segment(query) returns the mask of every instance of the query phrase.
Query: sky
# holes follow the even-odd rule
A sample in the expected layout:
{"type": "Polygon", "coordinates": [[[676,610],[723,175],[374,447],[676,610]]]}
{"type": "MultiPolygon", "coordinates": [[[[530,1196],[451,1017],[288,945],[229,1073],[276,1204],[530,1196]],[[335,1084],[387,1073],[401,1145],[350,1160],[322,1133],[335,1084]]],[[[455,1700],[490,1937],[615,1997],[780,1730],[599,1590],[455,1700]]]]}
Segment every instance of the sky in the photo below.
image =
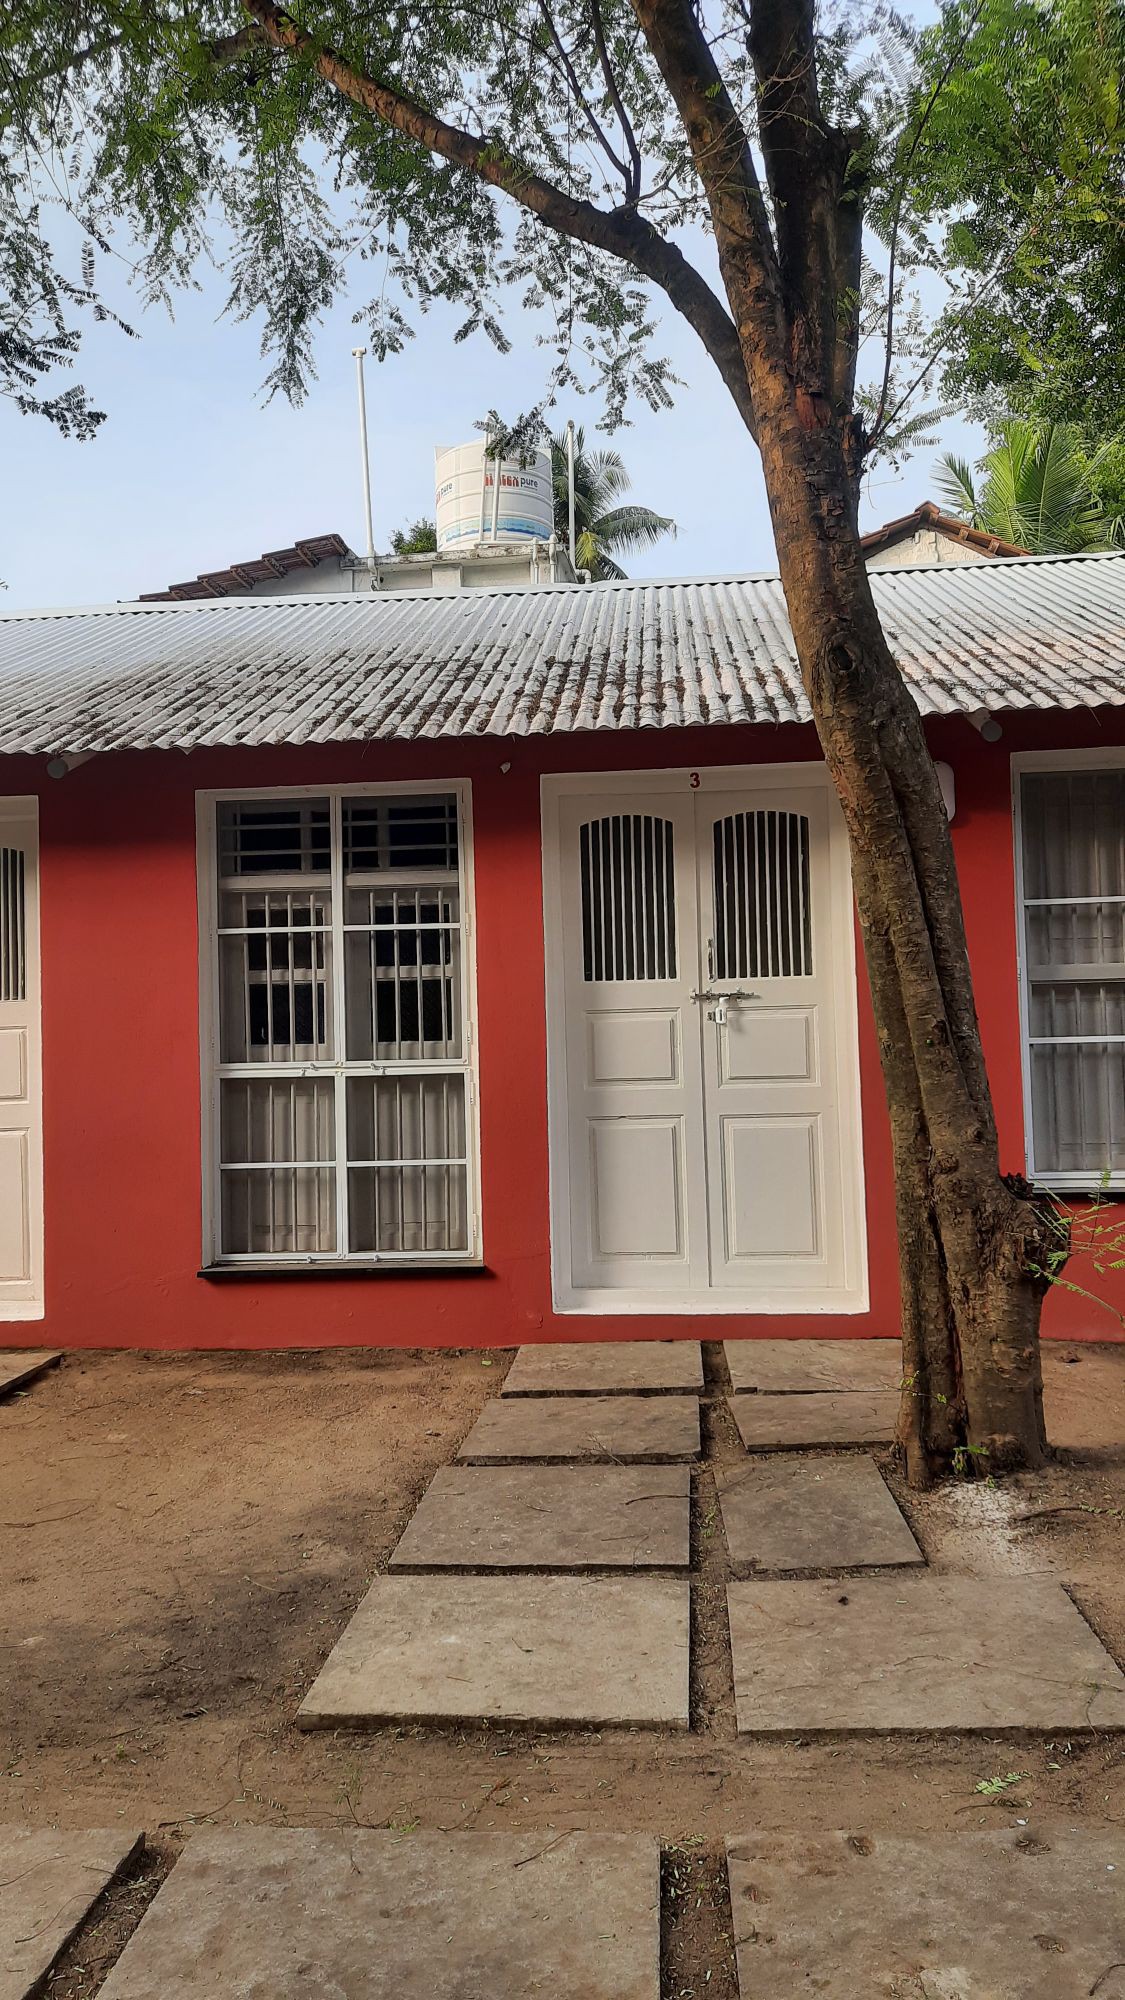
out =
{"type": "MultiPolygon", "coordinates": [[[[89,443],[61,439],[43,419],[23,417],[0,401],[0,609],[114,603],[314,535],[337,531],[358,551],[364,543],[353,348],[363,333],[350,323],[353,308],[363,301],[341,300],[322,328],[316,348],[319,378],[298,410],[279,399],[263,406],[258,328],[223,318],[222,278],[205,276],[201,290],[180,298],[173,321],[162,307],[142,314],[123,297],[119,306],[140,334],[129,340],[110,325],[89,329],[76,371],[96,405],[109,413],[89,443]]],[[[756,451],[712,365],[689,330],[671,311],[657,337],[681,381],[673,409],[658,413],[634,406],[631,425],[609,439],[592,437],[600,414],[595,396],[562,402],[554,415],[585,424],[589,439],[620,449],[632,479],[632,497],[677,521],[678,534],[623,565],[634,575],[684,576],[772,568],[776,558],[756,451]]],[[[367,362],[370,443],[376,548],[385,549],[392,530],[433,511],[433,449],[476,437],[475,424],[491,407],[513,416],[541,397],[549,362],[514,303],[507,325],[512,353],[501,357],[484,335],[456,345],[454,309],[435,308],[418,323],[417,337],[386,363],[367,362]]],[[[862,525],[871,526],[907,511],[932,493],[932,451],[919,453],[899,475],[877,466],[866,482],[862,525]]],[[[966,424],[946,425],[941,446],[977,456],[984,440],[966,424]]]]}

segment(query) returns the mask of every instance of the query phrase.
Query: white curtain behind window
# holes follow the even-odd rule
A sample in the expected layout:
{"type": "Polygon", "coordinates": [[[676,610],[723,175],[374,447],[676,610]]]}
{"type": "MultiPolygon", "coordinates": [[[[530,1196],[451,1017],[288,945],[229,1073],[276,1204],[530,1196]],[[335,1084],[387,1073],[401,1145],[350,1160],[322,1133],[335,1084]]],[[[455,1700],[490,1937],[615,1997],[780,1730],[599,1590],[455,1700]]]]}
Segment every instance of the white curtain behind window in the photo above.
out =
{"type": "Polygon", "coordinates": [[[1074,1175],[1096,1183],[1104,1174],[1125,1175],[1125,768],[1022,773],[1021,800],[1024,912],[1033,1171],[1043,1177],[1074,1175]]]}

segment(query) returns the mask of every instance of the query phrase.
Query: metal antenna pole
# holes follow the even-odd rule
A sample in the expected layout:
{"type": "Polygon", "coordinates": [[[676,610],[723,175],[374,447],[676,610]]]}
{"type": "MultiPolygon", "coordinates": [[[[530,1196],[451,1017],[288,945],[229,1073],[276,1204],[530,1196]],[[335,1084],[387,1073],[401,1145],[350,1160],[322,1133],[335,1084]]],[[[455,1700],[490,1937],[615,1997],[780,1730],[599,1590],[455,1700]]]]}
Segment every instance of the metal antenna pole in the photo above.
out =
{"type": "Polygon", "coordinates": [[[356,361],[361,459],[367,544],[367,561],[373,567],[375,562],[369,454],[364,372],[364,361],[367,351],[366,347],[358,347],[352,350],[356,361]]]}
{"type": "Polygon", "coordinates": [[[575,488],[575,426],[573,420],[568,420],[566,434],[567,469],[568,473],[568,538],[569,554],[572,568],[577,573],[576,548],[575,488]]]}

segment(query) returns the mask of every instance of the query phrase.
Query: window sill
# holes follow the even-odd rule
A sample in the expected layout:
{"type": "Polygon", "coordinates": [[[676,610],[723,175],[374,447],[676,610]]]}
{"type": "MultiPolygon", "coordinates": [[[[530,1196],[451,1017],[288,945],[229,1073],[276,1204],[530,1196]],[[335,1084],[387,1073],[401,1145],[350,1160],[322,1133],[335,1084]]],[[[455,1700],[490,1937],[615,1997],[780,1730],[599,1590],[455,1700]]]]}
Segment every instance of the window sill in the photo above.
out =
{"type": "Polygon", "coordinates": [[[477,1277],[492,1275],[485,1263],[457,1257],[444,1260],[432,1259],[421,1262],[412,1262],[408,1260],[371,1263],[333,1261],[285,1264],[267,1261],[211,1264],[200,1268],[196,1276],[207,1281],[318,1279],[348,1279],[355,1280],[462,1276],[477,1277]]]}

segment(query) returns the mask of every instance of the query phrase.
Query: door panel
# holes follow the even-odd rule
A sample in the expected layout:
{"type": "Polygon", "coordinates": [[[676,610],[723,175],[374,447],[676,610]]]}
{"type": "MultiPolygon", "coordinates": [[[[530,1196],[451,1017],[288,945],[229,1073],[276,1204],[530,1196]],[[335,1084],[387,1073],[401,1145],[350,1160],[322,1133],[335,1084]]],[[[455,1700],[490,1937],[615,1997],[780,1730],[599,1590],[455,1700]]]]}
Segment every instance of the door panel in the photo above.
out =
{"type": "Polygon", "coordinates": [[[822,1201],[819,1165],[819,1120],[815,1117],[735,1117],[722,1120],[724,1216],[724,1263],[740,1268],[741,1283],[761,1282],[757,1274],[762,1260],[807,1259],[818,1256],[822,1201]],[[754,1272],[742,1268],[752,1260],[754,1272]]]}
{"type": "Polygon", "coordinates": [[[698,797],[701,917],[714,976],[707,985],[716,999],[703,1011],[703,1059],[712,1287],[780,1291],[839,1286],[843,1281],[843,1227],[839,1185],[822,1164],[837,1155],[836,1061],[832,1038],[834,942],[826,792],[821,788],[773,791],[758,801],[736,793],[698,797]]]}
{"type": "Polygon", "coordinates": [[[690,995],[699,975],[693,807],[690,796],[651,793],[626,799],[616,793],[563,798],[560,804],[563,948],[566,979],[565,1015],[572,1282],[579,1286],[670,1292],[706,1284],[707,1248],[698,1028],[690,995]]]}
{"type": "Polygon", "coordinates": [[[732,1007],[719,1047],[723,1082],[748,1083],[786,1080],[812,1083],[816,1080],[818,1043],[815,1007],[768,1008],[756,1006],[752,1009],[732,1007]]]}
{"type": "Polygon", "coordinates": [[[591,1154],[591,1259],[648,1258],[682,1261],[684,1253],[684,1194],[682,1127],[680,1119],[636,1118],[590,1121],[591,1154]]]}
{"type": "Polygon", "coordinates": [[[667,1010],[643,1012],[623,1010],[619,1013],[589,1014],[589,1082],[592,1086],[616,1083],[672,1084],[679,1082],[679,1052],[680,1024],[677,1012],[667,1010]]]}
{"type": "Polygon", "coordinates": [[[42,1203],[37,807],[33,799],[0,799],[0,1321],[42,1316],[42,1203]]]}

